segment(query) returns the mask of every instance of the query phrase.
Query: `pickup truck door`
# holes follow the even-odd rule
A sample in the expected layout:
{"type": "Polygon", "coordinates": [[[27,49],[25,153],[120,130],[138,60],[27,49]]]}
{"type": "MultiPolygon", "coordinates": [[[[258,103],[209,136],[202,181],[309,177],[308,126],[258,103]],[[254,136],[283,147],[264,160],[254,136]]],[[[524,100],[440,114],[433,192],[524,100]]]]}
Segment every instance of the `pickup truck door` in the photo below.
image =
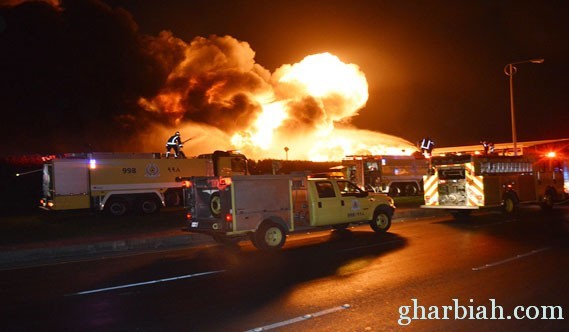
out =
{"type": "Polygon", "coordinates": [[[368,193],[362,190],[356,185],[350,181],[338,180],[337,185],[341,194],[344,203],[342,206],[342,214],[347,222],[358,222],[372,219],[369,216],[370,201],[368,197],[368,193]]]}
{"type": "Polygon", "coordinates": [[[318,180],[313,182],[313,186],[309,189],[313,191],[310,196],[312,197],[310,216],[311,226],[320,226],[329,225],[347,222],[344,211],[344,207],[345,203],[335,187],[333,181],[323,180],[318,180]]]}

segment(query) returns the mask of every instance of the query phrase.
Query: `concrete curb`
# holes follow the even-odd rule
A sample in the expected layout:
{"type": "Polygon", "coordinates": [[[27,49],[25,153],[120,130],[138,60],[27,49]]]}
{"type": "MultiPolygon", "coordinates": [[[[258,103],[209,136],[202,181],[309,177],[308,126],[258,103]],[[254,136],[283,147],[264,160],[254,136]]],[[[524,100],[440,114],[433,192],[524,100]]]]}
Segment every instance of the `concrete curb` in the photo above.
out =
{"type": "MultiPolygon", "coordinates": [[[[206,235],[193,233],[184,233],[186,234],[163,236],[147,236],[79,244],[56,246],[47,246],[39,248],[27,249],[20,249],[0,251],[0,270],[25,267],[41,264],[45,264],[61,262],[71,260],[80,260],[99,256],[123,254],[127,252],[138,252],[162,250],[195,246],[200,244],[211,243],[215,243],[211,237],[206,235]]],[[[396,211],[393,222],[397,222],[412,219],[435,217],[449,215],[445,210],[431,210],[416,208],[410,209],[403,209],[396,211]]]]}
{"type": "Polygon", "coordinates": [[[149,251],[187,247],[205,243],[210,243],[212,241],[210,237],[202,234],[184,234],[175,236],[159,237],[133,238],[128,239],[105,241],[56,247],[49,246],[40,248],[16,250],[4,251],[0,252],[0,270],[18,267],[24,267],[39,264],[55,263],[61,261],[76,259],[83,259],[91,257],[124,253],[130,251],[134,252],[149,251]]]}

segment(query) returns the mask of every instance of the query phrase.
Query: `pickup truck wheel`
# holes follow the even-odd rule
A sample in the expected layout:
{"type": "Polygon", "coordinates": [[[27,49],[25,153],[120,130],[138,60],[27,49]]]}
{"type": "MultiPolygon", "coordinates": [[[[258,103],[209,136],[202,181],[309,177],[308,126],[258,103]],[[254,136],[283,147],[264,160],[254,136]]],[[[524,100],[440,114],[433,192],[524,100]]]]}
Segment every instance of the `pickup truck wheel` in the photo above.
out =
{"type": "Polygon", "coordinates": [[[123,216],[127,213],[128,209],[128,204],[126,200],[121,198],[115,198],[111,200],[105,205],[105,209],[108,214],[118,217],[123,216]]]}
{"type": "Polygon", "coordinates": [[[221,217],[221,201],[219,193],[216,192],[211,195],[210,200],[210,210],[213,216],[217,218],[221,217]]]}
{"type": "Polygon", "coordinates": [[[258,249],[265,250],[277,250],[281,248],[284,244],[286,239],[286,235],[284,229],[281,225],[271,222],[264,222],[254,234],[255,239],[253,243],[258,249]]]}
{"type": "Polygon", "coordinates": [[[391,219],[389,215],[385,212],[381,210],[376,210],[378,211],[375,211],[373,219],[370,223],[371,228],[376,232],[380,233],[385,232],[390,228],[391,224],[391,219]]]}

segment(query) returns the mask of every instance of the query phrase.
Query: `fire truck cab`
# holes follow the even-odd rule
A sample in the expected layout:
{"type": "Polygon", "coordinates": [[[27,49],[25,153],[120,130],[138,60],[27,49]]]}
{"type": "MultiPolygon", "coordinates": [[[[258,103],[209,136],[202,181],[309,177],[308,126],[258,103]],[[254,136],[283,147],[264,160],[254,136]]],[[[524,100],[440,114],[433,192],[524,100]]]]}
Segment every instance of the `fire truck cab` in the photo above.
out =
{"type": "Polygon", "coordinates": [[[346,178],[357,184],[363,188],[375,192],[386,193],[393,197],[396,196],[412,196],[421,194],[423,186],[422,184],[423,176],[427,173],[428,163],[424,157],[387,155],[380,156],[372,155],[355,155],[353,156],[347,156],[342,160],[342,164],[345,168],[346,178]]]}
{"type": "Polygon", "coordinates": [[[551,209],[555,203],[565,198],[564,192],[563,165],[562,160],[549,156],[528,155],[520,156],[487,156],[465,155],[431,157],[429,172],[424,177],[424,195],[425,203],[421,208],[431,208],[446,209],[457,215],[463,215],[482,208],[501,207],[506,214],[514,213],[520,204],[540,204],[543,209],[551,209]]]}

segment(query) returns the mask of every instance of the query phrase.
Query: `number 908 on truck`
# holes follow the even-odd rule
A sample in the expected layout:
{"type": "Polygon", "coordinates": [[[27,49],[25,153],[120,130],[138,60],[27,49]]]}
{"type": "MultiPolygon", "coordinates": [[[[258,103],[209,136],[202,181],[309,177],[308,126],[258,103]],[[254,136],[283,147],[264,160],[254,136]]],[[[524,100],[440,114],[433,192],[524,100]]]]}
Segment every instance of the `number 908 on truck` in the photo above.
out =
{"type": "Polygon", "coordinates": [[[193,177],[187,178],[184,198],[187,211],[186,216],[189,231],[211,235],[215,239],[221,242],[246,239],[250,239],[256,248],[263,250],[278,250],[284,245],[287,233],[305,230],[316,227],[330,227],[341,230],[352,224],[368,223],[376,233],[386,232],[390,227],[395,208],[393,199],[385,194],[366,192],[350,181],[342,179],[309,178],[305,176],[283,175],[252,175],[250,176],[216,177],[193,177]]]}

